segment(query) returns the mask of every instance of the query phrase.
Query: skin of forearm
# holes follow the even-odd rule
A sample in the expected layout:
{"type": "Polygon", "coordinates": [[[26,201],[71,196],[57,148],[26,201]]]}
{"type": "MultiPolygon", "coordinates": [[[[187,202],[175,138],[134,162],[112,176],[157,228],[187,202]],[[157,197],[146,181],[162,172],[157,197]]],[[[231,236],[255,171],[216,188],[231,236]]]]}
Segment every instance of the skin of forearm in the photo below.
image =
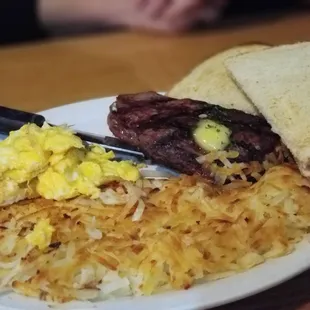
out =
{"type": "Polygon", "coordinates": [[[38,15],[39,19],[43,25],[47,26],[60,25],[81,25],[89,26],[99,24],[100,20],[104,18],[104,12],[98,12],[98,8],[101,8],[103,1],[97,0],[38,0],[38,15]]]}

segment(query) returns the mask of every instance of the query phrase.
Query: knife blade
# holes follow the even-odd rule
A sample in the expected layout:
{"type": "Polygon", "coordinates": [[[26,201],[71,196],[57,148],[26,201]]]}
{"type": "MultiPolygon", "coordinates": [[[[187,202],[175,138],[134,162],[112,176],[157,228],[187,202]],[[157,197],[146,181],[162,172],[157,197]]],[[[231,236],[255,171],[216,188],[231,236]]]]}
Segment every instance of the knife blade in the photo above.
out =
{"type": "MultiPolygon", "coordinates": [[[[147,158],[140,150],[114,137],[97,135],[90,133],[78,130],[74,130],[75,134],[81,138],[85,142],[98,144],[102,146],[107,150],[111,150],[117,152],[121,156],[123,155],[135,160],[136,161],[143,161],[147,158]]],[[[11,131],[18,130],[24,125],[28,123],[34,123],[41,128],[46,121],[45,117],[39,114],[22,111],[2,106],[0,106],[0,132],[6,134],[7,134],[11,131]]],[[[49,123],[49,125],[54,126],[54,125],[49,123]]]]}

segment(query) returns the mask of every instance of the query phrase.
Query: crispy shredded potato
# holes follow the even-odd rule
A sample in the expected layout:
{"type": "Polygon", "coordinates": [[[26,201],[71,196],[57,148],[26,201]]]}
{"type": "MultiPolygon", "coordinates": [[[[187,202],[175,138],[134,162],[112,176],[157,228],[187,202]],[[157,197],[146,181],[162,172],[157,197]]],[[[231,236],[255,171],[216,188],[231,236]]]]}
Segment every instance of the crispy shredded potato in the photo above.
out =
{"type": "Polygon", "coordinates": [[[310,183],[299,174],[295,167],[287,166],[278,166],[271,169],[255,184],[240,180],[224,186],[215,186],[194,177],[186,176],[155,184],[147,181],[139,181],[136,185],[128,182],[111,184],[102,189],[101,199],[92,200],[81,197],[69,201],[59,202],[41,199],[36,199],[22,202],[3,208],[0,213],[0,281],[2,288],[11,288],[15,291],[28,296],[34,296],[44,300],[66,302],[74,299],[89,300],[113,296],[136,295],[148,295],[168,289],[189,289],[196,281],[206,278],[215,279],[221,275],[243,271],[262,263],[267,259],[289,254],[308,231],[310,224],[310,183]],[[51,242],[48,247],[42,250],[28,243],[26,236],[33,232],[36,224],[41,219],[48,219],[53,231],[51,242]]]}
{"type": "Polygon", "coordinates": [[[254,183],[262,177],[266,171],[275,166],[285,164],[296,164],[288,149],[282,144],[281,144],[275,148],[274,152],[266,155],[263,162],[256,161],[244,162],[233,162],[240,154],[236,151],[213,151],[201,156],[197,158],[197,161],[210,171],[211,176],[217,184],[223,185],[229,182],[233,182],[236,180],[242,180],[254,183]]]}

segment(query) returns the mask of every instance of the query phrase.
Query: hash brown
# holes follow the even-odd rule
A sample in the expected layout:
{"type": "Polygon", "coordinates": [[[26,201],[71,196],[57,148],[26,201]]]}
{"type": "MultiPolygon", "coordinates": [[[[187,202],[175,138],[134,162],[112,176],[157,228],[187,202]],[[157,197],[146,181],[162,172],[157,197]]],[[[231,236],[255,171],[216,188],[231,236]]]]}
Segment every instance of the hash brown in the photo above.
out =
{"type": "Polygon", "coordinates": [[[134,184],[128,182],[110,184],[104,188],[100,199],[94,200],[81,197],[72,200],[59,202],[42,199],[36,199],[22,202],[2,208],[0,214],[0,281],[3,288],[10,288],[24,295],[37,297],[41,299],[65,302],[75,299],[89,300],[117,295],[149,295],[159,291],[171,289],[189,289],[196,280],[226,272],[241,272],[263,262],[267,259],[289,254],[308,231],[310,224],[310,182],[300,175],[294,166],[278,166],[272,168],[254,185],[244,181],[236,181],[234,188],[211,185],[194,177],[186,177],[172,179],[161,184],[142,183],[134,184]],[[25,237],[32,231],[40,218],[48,218],[54,230],[50,245],[44,250],[29,245],[25,237]]]}

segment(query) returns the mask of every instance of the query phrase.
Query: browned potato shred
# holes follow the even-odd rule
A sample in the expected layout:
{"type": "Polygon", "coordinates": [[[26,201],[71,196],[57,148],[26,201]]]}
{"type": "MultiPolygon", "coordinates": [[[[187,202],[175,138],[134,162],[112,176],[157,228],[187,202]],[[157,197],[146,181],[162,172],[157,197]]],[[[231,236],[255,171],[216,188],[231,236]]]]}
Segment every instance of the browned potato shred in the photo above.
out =
{"type": "Polygon", "coordinates": [[[214,186],[194,177],[183,176],[157,185],[140,181],[136,185],[126,182],[103,189],[102,200],[90,200],[82,197],[68,201],[60,202],[38,199],[22,202],[3,208],[0,213],[0,279],[2,287],[9,287],[20,293],[48,300],[64,302],[76,299],[92,299],[109,293],[106,286],[102,286],[113,271],[117,271],[123,281],[128,281],[128,294],[147,295],[166,289],[188,289],[198,280],[205,277],[212,279],[242,271],[264,262],[268,258],[277,257],[290,253],[308,231],[310,224],[310,183],[300,175],[294,166],[277,166],[272,168],[255,184],[242,181],[238,181],[239,186],[214,186]],[[25,238],[41,218],[48,218],[54,230],[50,246],[42,251],[28,244],[25,238]]]}

